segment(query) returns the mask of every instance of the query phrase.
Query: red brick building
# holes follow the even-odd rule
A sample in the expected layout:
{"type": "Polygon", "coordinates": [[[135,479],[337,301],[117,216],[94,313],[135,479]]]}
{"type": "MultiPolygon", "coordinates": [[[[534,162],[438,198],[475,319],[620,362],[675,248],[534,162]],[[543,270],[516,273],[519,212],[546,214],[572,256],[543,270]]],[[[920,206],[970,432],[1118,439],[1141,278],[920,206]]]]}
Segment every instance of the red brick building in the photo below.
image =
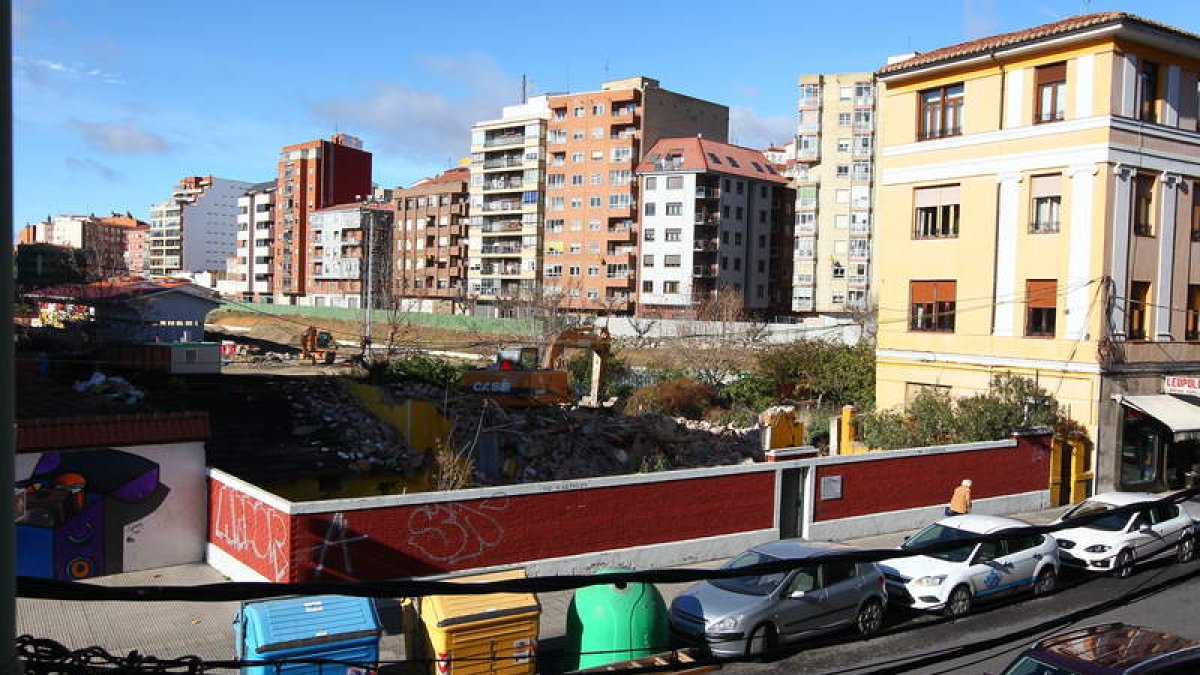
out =
{"type": "Polygon", "coordinates": [[[464,298],[467,273],[467,243],[469,170],[464,167],[449,170],[438,176],[421,180],[406,188],[399,188],[393,193],[396,206],[394,285],[396,296],[417,301],[421,310],[442,313],[454,313],[457,309],[456,299],[464,298]]]}

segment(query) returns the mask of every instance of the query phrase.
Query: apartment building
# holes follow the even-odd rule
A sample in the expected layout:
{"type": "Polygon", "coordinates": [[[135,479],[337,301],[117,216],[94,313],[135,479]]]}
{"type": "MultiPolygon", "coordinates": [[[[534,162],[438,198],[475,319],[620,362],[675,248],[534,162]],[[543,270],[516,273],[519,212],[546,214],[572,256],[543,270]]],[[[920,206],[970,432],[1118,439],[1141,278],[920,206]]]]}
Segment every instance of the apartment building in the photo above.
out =
{"type": "Polygon", "coordinates": [[[235,254],[227,261],[226,278],[217,281],[217,290],[222,296],[240,299],[245,302],[273,302],[271,285],[274,245],[276,181],[255,183],[237,200],[238,208],[235,254]]]}
{"type": "Polygon", "coordinates": [[[724,143],[728,132],[728,107],[661,88],[658,81],[645,76],[605,82],[598,91],[549,96],[550,115],[546,138],[545,218],[542,273],[544,290],[563,297],[567,308],[591,312],[633,313],[638,293],[638,184],[634,172],[645,151],[662,138],[699,136],[724,143]]]}
{"type": "Polygon", "coordinates": [[[396,208],[393,203],[373,202],[359,203],[355,202],[310,211],[308,224],[311,235],[310,257],[312,269],[307,290],[306,305],[354,308],[368,307],[385,308],[392,302],[393,230],[396,208]]]}
{"type": "MultiPolygon", "coordinates": [[[[879,133],[877,284],[880,305],[877,362],[877,405],[901,406],[924,387],[945,387],[956,397],[986,390],[994,373],[1012,373],[1032,378],[1053,395],[1086,430],[1095,450],[1090,457],[1077,452],[1072,479],[1098,490],[1171,488],[1180,485],[1199,459],[1200,407],[1179,393],[1200,394],[1200,128],[1197,123],[1200,36],[1128,14],[1115,12],[1078,16],[1047,25],[942,48],[887,65],[878,71],[882,100],[879,133]]],[[[1072,474],[1069,451],[1055,473],[1072,474]]]]}
{"type": "Polygon", "coordinates": [[[150,230],[148,234],[147,270],[154,275],[171,275],[179,272],[224,271],[227,258],[234,254],[237,223],[237,199],[250,186],[249,182],[205,176],[185,176],[175,187],[170,197],[151,207],[150,230]]]}
{"type": "Polygon", "coordinates": [[[308,215],[314,211],[363,199],[372,194],[372,154],[363,150],[361,140],[347,134],[336,134],[328,140],[316,140],[283,147],[278,161],[275,200],[275,235],[273,245],[271,280],[275,302],[289,304],[313,304],[307,296],[316,267],[308,215]]]}
{"type": "Polygon", "coordinates": [[[705,302],[717,299],[718,291],[732,291],[741,297],[741,309],[748,314],[763,316],[789,312],[790,296],[792,219],[795,192],[762,152],[704,138],[688,137],[659,139],[636,168],[641,194],[640,256],[636,261],[639,284],[638,315],[668,318],[695,318],[703,313],[705,302]]]}
{"type": "Polygon", "coordinates": [[[127,214],[114,213],[110,216],[98,217],[93,214],[53,216],[42,222],[26,225],[18,234],[18,241],[23,244],[48,244],[82,251],[83,275],[89,281],[127,274],[139,274],[143,273],[146,238],[150,225],[127,214]]]}
{"type": "Polygon", "coordinates": [[[807,74],[799,78],[798,125],[793,166],[788,172],[797,189],[792,310],[837,318],[868,308],[872,239],[872,190],[874,173],[876,100],[873,73],[807,74]]]}
{"type": "Polygon", "coordinates": [[[468,295],[472,303],[478,302],[485,313],[503,313],[505,304],[514,300],[532,298],[538,291],[542,228],[546,127],[550,112],[546,96],[537,96],[519,105],[503,107],[500,119],[479,122],[472,126],[468,246],[468,295]]]}
{"type": "Polygon", "coordinates": [[[470,172],[467,167],[457,167],[434,177],[423,179],[406,188],[396,188],[392,195],[396,210],[394,293],[410,302],[412,310],[439,313],[456,313],[467,295],[467,273],[468,215],[470,172]]]}

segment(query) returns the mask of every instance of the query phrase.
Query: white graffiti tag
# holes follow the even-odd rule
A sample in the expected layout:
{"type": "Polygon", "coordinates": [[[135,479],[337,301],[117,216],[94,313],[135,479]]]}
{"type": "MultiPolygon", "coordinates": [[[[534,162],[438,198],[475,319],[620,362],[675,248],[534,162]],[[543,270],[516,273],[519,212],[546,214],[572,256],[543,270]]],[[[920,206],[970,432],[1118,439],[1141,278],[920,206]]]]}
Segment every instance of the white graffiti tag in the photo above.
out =
{"type": "Polygon", "coordinates": [[[408,520],[409,546],[420,551],[432,560],[446,564],[452,564],[482,556],[489,549],[501,544],[504,539],[504,526],[492,515],[508,509],[509,501],[505,496],[471,504],[451,503],[433,504],[421,507],[412,512],[408,520]]]}
{"type": "Polygon", "coordinates": [[[252,568],[255,561],[265,562],[270,571],[271,581],[287,581],[290,568],[288,519],[282,512],[246,494],[222,484],[218,484],[214,500],[213,537],[252,568]]]}

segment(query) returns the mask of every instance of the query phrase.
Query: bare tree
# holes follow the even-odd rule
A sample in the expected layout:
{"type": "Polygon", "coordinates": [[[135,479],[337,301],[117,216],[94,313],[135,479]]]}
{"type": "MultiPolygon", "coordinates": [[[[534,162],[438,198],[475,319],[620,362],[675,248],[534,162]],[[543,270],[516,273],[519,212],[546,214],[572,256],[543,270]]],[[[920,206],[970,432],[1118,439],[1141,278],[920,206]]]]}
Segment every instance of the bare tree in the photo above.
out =
{"type": "Polygon", "coordinates": [[[628,322],[635,334],[635,340],[640,345],[659,322],[657,319],[647,318],[640,318],[629,314],[626,318],[628,322]]]}
{"type": "Polygon", "coordinates": [[[743,294],[731,286],[722,285],[714,295],[701,302],[697,308],[697,316],[699,320],[716,324],[721,342],[731,342],[736,335],[736,331],[733,324],[745,319],[743,294]]]}

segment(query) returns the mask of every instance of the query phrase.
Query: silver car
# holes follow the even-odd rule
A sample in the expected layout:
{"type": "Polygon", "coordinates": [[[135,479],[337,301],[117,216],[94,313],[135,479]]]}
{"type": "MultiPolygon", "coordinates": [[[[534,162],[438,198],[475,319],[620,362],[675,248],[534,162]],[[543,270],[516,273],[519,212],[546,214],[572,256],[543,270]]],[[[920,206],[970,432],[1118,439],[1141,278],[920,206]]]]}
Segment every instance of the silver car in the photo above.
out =
{"type": "MultiPolygon", "coordinates": [[[[703,581],[689,588],[671,602],[669,619],[672,635],[679,643],[704,645],[716,656],[758,656],[782,643],[850,626],[867,638],[882,629],[887,599],[883,574],[873,563],[833,563],[806,564],[788,572],[703,581]]],[[[753,548],[731,559],[722,569],[735,569],[778,560],[803,560],[824,554],[857,550],[841,544],[792,539],[768,543],[753,548]]]]}

